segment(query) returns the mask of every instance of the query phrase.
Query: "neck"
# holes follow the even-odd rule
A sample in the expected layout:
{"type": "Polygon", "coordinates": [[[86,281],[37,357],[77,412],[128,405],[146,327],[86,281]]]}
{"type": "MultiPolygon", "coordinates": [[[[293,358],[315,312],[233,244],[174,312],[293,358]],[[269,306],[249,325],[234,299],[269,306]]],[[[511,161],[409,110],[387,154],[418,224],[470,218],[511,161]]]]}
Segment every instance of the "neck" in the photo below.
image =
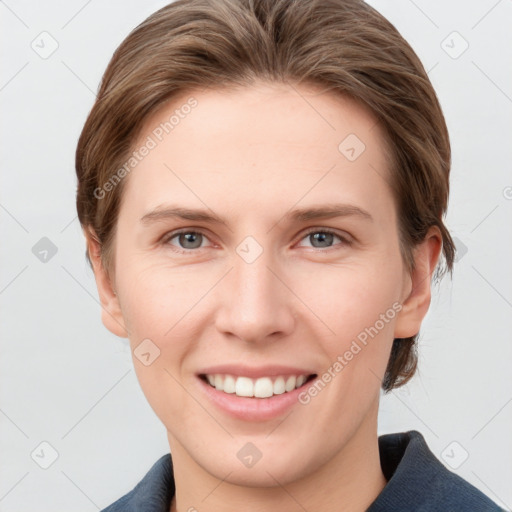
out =
{"type": "Polygon", "coordinates": [[[364,512],[380,493],[386,484],[385,478],[381,471],[377,432],[377,413],[367,418],[347,444],[325,464],[303,478],[283,486],[277,481],[273,487],[248,487],[229,483],[229,475],[223,480],[214,477],[191,459],[181,445],[170,438],[174,467],[176,494],[169,512],[237,512],[241,510],[248,512],[304,511],[313,512],[364,512]]]}

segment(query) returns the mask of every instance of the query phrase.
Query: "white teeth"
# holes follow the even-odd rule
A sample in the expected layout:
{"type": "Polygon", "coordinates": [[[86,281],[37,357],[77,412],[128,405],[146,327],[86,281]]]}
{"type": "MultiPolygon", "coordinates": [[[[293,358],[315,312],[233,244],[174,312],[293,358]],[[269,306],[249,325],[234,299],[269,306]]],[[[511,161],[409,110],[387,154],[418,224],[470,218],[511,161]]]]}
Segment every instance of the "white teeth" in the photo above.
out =
{"type": "Polygon", "coordinates": [[[227,375],[224,380],[224,387],[223,392],[231,394],[236,392],[236,384],[235,380],[232,376],[228,375],[227,375]]]}
{"type": "Polygon", "coordinates": [[[214,384],[217,390],[223,391],[223,388],[224,380],[221,375],[215,375],[214,384]]]}
{"type": "Polygon", "coordinates": [[[281,394],[285,392],[285,382],[283,377],[278,377],[275,381],[273,385],[273,390],[274,394],[281,394]]]}
{"type": "Polygon", "coordinates": [[[270,378],[264,377],[266,378],[260,378],[256,380],[254,387],[254,396],[258,398],[265,398],[269,397],[273,395],[273,386],[272,382],[270,378]]]}
{"type": "Polygon", "coordinates": [[[254,385],[252,379],[245,377],[238,377],[236,381],[235,392],[237,396],[246,397],[254,397],[254,385]]]}
{"type": "Polygon", "coordinates": [[[210,374],[205,376],[210,385],[220,391],[230,394],[235,394],[241,397],[247,397],[266,398],[292,391],[297,388],[301,387],[307,380],[307,375],[289,376],[279,376],[275,378],[267,377],[262,377],[257,379],[253,379],[246,377],[235,377],[231,375],[214,374],[210,374]]]}
{"type": "Polygon", "coordinates": [[[296,385],[297,388],[303,385],[306,380],[306,377],[303,375],[302,375],[297,378],[296,385]]]}
{"type": "Polygon", "coordinates": [[[288,392],[292,391],[296,386],[296,378],[295,376],[291,376],[286,380],[285,387],[285,391],[288,392]]]}

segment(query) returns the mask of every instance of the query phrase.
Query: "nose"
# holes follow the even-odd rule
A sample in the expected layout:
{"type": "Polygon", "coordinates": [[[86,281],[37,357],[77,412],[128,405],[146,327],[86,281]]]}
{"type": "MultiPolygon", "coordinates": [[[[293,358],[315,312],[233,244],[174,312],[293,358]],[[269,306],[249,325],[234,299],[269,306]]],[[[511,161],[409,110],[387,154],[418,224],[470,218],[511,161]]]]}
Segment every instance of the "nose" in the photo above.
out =
{"type": "Polygon", "coordinates": [[[293,332],[295,323],[293,294],[287,286],[286,277],[276,264],[264,253],[254,262],[248,263],[235,254],[234,267],[225,278],[218,290],[217,301],[216,328],[224,334],[236,337],[248,343],[263,343],[276,340],[293,332]]]}

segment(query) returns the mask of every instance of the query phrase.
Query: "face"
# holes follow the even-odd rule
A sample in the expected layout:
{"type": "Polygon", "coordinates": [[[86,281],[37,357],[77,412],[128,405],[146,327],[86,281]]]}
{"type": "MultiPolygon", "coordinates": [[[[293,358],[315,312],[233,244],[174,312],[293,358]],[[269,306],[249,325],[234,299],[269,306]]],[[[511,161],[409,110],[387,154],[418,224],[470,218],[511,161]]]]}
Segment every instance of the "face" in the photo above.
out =
{"type": "Polygon", "coordinates": [[[418,323],[410,319],[411,276],[406,272],[399,246],[396,209],[389,185],[389,171],[384,149],[384,139],[373,115],[352,101],[311,88],[261,83],[242,90],[193,92],[175,99],[147,121],[135,149],[152,139],[156,144],[127,176],[116,230],[114,269],[110,280],[116,295],[99,286],[108,312],[103,321],[117,335],[129,334],[135,369],[146,398],[166,427],[172,454],[216,477],[258,486],[295,481],[339,458],[375,434],[379,392],[394,337],[416,335],[418,323]],[[195,107],[180,110],[179,122],[167,134],[161,126],[193,96],[195,107]]]}

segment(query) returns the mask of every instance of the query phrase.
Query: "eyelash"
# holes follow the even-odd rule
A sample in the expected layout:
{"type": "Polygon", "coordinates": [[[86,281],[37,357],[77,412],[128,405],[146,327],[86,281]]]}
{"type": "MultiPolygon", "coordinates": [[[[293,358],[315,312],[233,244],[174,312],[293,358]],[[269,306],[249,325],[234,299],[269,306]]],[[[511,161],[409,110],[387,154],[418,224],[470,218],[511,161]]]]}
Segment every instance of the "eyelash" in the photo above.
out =
{"type": "MultiPolygon", "coordinates": [[[[208,237],[202,230],[186,229],[176,231],[172,232],[163,237],[162,244],[171,246],[173,251],[183,254],[190,254],[191,252],[195,252],[203,248],[201,247],[194,249],[184,249],[169,243],[173,239],[182,234],[190,233],[199,234],[208,239],[208,237]]],[[[327,228],[315,228],[315,227],[306,231],[302,236],[299,241],[301,241],[305,238],[314,233],[323,233],[332,235],[340,239],[341,243],[336,245],[352,246],[352,241],[348,237],[344,237],[334,230],[327,228]]],[[[326,248],[310,247],[316,251],[326,252],[326,250],[333,249],[335,245],[326,248]]]]}

